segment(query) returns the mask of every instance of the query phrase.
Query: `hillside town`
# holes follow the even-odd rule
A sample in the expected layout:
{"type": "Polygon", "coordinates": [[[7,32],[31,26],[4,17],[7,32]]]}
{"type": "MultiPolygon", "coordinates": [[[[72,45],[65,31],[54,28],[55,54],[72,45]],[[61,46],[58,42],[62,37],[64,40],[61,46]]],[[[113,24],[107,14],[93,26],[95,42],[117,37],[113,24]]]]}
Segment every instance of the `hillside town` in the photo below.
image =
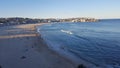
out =
{"type": "Polygon", "coordinates": [[[51,18],[47,19],[38,19],[24,18],[17,17],[13,18],[0,18],[0,26],[11,25],[25,24],[36,23],[54,23],[67,22],[94,22],[98,21],[98,19],[90,18],[74,18],[60,19],[51,18]]]}

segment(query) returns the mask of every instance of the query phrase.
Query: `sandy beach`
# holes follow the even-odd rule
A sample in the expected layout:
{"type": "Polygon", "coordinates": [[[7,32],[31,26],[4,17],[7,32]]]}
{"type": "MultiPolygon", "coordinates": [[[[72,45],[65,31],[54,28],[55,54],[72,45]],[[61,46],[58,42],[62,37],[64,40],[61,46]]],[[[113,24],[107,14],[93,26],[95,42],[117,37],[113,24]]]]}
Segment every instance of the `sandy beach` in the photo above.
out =
{"type": "Polygon", "coordinates": [[[74,64],[68,60],[57,54],[49,49],[40,36],[41,35],[37,33],[35,27],[39,25],[43,25],[41,24],[27,24],[25,25],[18,25],[10,26],[0,27],[0,68],[76,68],[74,64]]]}

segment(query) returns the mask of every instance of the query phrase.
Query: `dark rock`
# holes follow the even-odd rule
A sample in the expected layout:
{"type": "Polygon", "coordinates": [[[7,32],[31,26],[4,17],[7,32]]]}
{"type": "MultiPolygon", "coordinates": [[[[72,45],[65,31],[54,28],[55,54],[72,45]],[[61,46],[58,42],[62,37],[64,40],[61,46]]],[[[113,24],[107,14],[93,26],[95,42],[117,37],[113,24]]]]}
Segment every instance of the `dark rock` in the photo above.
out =
{"type": "Polygon", "coordinates": [[[21,59],[25,59],[27,57],[23,56],[22,55],[21,59]]]}
{"type": "Polygon", "coordinates": [[[1,68],[2,68],[1,64],[0,67],[1,68]]]}
{"type": "Polygon", "coordinates": [[[80,66],[79,64],[77,68],[85,68],[87,67],[82,64],[80,64],[80,66]]]}

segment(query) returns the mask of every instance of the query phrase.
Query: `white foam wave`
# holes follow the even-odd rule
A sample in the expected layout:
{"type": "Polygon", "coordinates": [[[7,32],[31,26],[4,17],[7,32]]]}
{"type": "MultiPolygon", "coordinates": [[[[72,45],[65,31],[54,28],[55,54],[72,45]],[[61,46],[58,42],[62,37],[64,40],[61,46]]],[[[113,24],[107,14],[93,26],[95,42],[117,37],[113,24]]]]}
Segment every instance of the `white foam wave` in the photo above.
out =
{"type": "Polygon", "coordinates": [[[68,34],[73,34],[71,31],[63,30],[60,31],[68,34]]]}

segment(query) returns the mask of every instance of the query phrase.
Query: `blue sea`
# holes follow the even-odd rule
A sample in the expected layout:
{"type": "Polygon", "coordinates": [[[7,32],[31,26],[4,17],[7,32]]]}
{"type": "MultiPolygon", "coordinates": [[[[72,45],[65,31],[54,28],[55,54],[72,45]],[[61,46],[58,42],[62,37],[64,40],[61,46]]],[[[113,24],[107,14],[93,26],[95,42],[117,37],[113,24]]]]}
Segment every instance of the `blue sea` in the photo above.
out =
{"type": "Polygon", "coordinates": [[[39,33],[40,31],[41,36],[48,45],[51,48],[55,50],[61,52],[59,53],[69,54],[66,56],[70,56],[71,55],[77,57],[74,59],[82,59],[93,64],[100,66],[105,66],[106,64],[106,68],[120,68],[120,19],[105,19],[97,22],[90,22],[78,23],[80,22],[72,23],[68,22],[64,23],[56,23],[46,24],[39,27],[38,28],[39,33]]]}

